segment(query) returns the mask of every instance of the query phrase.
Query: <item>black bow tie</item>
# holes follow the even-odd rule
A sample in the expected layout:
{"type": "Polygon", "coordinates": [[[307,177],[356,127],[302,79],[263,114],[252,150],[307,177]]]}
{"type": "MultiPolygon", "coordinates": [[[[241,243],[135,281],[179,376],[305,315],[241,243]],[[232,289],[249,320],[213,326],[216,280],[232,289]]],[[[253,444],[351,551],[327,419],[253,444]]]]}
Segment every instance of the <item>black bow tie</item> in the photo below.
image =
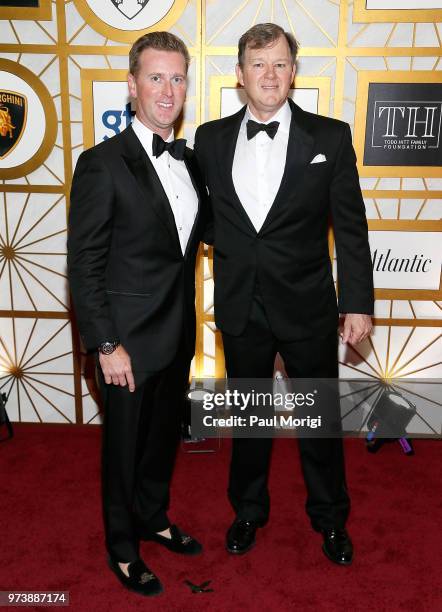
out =
{"type": "Polygon", "coordinates": [[[179,139],[169,142],[165,142],[158,134],[154,133],[152,143],[152,149],[154,157],[159,157],[164,151],[168,151],[171,156],[178,160],[183,160],[186,146],[186,139],[179,139]]]}
{"type": "Polygon", "coordinates": [[[259,123],[252,120],[248,120],[247,125],[247,139],[249,140],[253,138],[257,133],[261,131],[265,131],[272,140],[275,136],[279,126],[279,122],[275,121],[268,124],[259,123]]]}

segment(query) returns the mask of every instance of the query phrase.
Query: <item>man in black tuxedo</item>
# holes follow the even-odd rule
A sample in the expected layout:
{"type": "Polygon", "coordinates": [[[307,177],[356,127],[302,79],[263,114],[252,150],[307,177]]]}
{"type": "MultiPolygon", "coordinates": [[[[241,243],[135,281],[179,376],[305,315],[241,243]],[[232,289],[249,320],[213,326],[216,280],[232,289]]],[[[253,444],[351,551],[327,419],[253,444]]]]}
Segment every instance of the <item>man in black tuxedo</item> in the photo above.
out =
{"type": "Polygon", "coordinates": [[[200,180],[192,151],[185,146],[185,139],[173,140],[173,126],[182,110],[186,95],[189,54],[183,42],[171,33],[153,31],[135,42],[130,52],[129,93],[138,102],[134,123],[120,134],[82,153],[77,164],[72,184],[68,247],[68,266],[70,285],[81,336],[86,349],[96,352],[104,411],[102,480],[105,533],[110,567],[126,587],[145,595],[153,595],[163,590],[160,581],[139,557],[139,539],[153,540],[178,553],[195,554],[201,551],[201,544],[170,523],[167,515],[170,482],[180,430],[182,405],[195,344],[194,271],[202,224],[200,180]]]}
{"type": "MultiPolygon", "coordinates": [[[[338,313],[328,246],[328,218],[332,217],[338,260],[339,310],[345,316],[342,341],[356,344],[370,334],[373,308],[372,272],[364,206],[361,194],[349,126],[343,122],[305,112],[287,98],[295,73],[295,63],[298,45],[293,37],[275,24],[258,24],[244,34],[239,41],[237,76],[248,97],[248,105],[234,115],[201,125],[196,132],[195,150],[209,190],[214,222],[215,321],[223,336],[227,375],[231,378],[272,378],[276,352],[283,357],[290,378],[335,378],[338,374],[337,349],[338,313]]],[[[306,509],[314,529],[322,533],[324,553],[335,563],[350,564],[353,552],[352,544],[345,527],[350,505],[345,480],[342,439],[299,439],[302,468],[307,490],[306,509]]],[[[227,548],[230,553],[245,553],[254,545],[256,530],[267,522],[270,508],[267,479],[272,439],[234,439],[228,493],[237,517],[227,533],[227,548]]]]}

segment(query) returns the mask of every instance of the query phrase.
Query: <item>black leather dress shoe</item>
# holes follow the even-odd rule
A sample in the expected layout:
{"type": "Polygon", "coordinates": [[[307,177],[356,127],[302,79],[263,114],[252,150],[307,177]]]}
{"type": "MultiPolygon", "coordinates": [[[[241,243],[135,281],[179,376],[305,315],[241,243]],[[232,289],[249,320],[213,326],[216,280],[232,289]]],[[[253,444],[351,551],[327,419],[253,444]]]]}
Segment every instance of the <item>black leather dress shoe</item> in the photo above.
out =
{"type": "Polygon", "coordinates": [[[141,558],[129,564],[128,569],[129,576],[126,576],[120,567],[118,562],[109,557],[108,562],[110,568],[124,586],[128,589],[144,596],[153,596],[162,592],[163,588],[161,583],[158,578],[145,564],[141,558]]]}
{"type": "Polygon", "coordinates": [[[350,565],[353,557],[353,546],[350,537],[345,529],[328,529],[326,530],[322,530],[323,540],[323,544],[322,549],[325,555],[333,562],[342,565],[350,565]]]}
{"type": "Polygon", "coordinates": [[[157,542],[173,552],[186,555],[196,555],[202,552],[202,545],[197,540],[181,531],[176,525],[172,525],[169,527],[172,538],[166,537],[154,532],[148,533],[141,533],[140,537],[144,540],[157,542]]]}
{"type": "Polygon", "coordinates": [[[243,554],[249,551],[255,544],[255,537],[258,526],[255,522],[236,519],[228,530],[226,538],[226,547],[228,552],[232,554],[243,554]]]}

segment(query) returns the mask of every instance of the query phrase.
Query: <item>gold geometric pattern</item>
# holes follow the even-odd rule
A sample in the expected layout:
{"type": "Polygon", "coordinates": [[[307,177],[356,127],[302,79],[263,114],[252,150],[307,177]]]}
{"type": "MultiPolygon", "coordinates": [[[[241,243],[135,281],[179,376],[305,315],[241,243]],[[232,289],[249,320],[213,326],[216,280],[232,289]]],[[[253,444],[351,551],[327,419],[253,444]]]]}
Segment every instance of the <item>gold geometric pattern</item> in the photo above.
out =
{"type": "Polygon", "coordinates": [[[72,349],[70,323],[62,320],[35,318],[12,318],[0,317],[0,391],[8,395],[8,413],[11,419],[35,422],[59,422],[75,423],[75,400],[72,364],[72,349]]]}
{"type": "MultiPolygon", "coordinates": [[[[56,125],[48,126],[57,134],[54,146],[47,157],[42,159],[40,166],[35,170],[24,176],[13,180],[9,179],[2,181],[5,186],[21,184],[27,187],[42,185],[56,187],[61,192],[65,183],[65,176],[62,121],[60,98],[61,93],[60,86],[60,69],[59,60],[53,49],[54,39],[50,40],[52,48],[48,48],[46,44],[38,45],[45,49],[45,53],[31,54],[21,52],[14,59],[17,63],[34,73],[47,89],[55,107],[56,116],[54,120],[50,109],[46,109],[46,119],[56,121],[56,125]]],[[[20,26],[15,25],[11,20],[9,23],[13,29],[18,45],[8,45],[25,49],[27,45],[22,42],[25,37],[26,22],[18,22],[20,26]],[[24,32],[20,35],[17,30],[19,26],[24,32]]],[[[41,33],[41,23],[35,22],[39,24],[38,32],[41,33]]],[[[41,154],[41,149],[36,153],[36,157],[41,154]]],[[[3,23],[0,22],[0,29],[3,23]]]]}
{"type": "MultiPolygon", "coordinates": [[[[82,353],[77,333],[70,320],[65,261],[66,220],[72,171],[84,145],[84,126],[93,119],[82,115],[81,73],[83,69],[127,69],[129,44],[98,33],[80,14],[73,0],[43,1],[42,6],[51,9],[52,18],[36,21],[30,12],[21,14],[17,20],[9,16],[0,21],[0,55],[27,67],[43,81],[54,102],[57,115],[57,141],[51,153],[39,168],[25,177],[0,182],[0,388],[10,392],[8,411],[12,419],[100,422],[91,372],[87,369],[87,384],[82,375],[82,353]]],[[[184,120],[184,131],[191,144],[195,127],[210,117],[210,77],[234,74],[238,37],[255,22],[274,21],[293,33],[301,41],[298,75],[306,78],[327,77],[330,83],[330,115],[354,124],[358,72],[363,71],[441,71],[441,34],[435,21],[396,23],[405,11],[396,11],[389,22],[352,21],[354,3],[361,7],[364,0],[262,0],[191,0],[170,29],[188,44],[192,58],[188,98],[184,120]]],[[[355,350],[340,348],[341,370],[345,376],[365,376],[380,379],[389,376],[441,376],[439,331],[442,323],[442,302],[438,300],[379,299],[375,308],[377,326],[373,337],[355,350]]],[[[442,179],[435,177],[403,177],[398,169],[397,177],[362,177],[361,184],[369,219],[379,223],[439,221],[441,217],[442,179]]],[[[198,332],[193,374],[224,375],[222,343],[213,321],[212,249],[202,249],[197,268],[197,296],[198,332]]]]}
{"type": "MultiPolygon", "coordinates": [[[[387,22],[402,23],[413,22],[413,25],[419,25],[421,21],[425,25],[432,25],[442,20],[442,9],[428,8],[429,3],[424,0],[415,0],[411,3],[402,1],[390,2],[385,3],[382,8],[373,9],[373,7],[368,5],[367,0],[352,0],[353,6],[354,20],[358,22],[366,22],[370,23],[375,22],[387,22]]],[[[439,1],[439,7],[441,6],[439,1]]]]}
{"type": "Polygon", "coordinates": [[[0,310],[66,311],[68,307],[66,275],[66,209],[64,196],[58,194],[4,193],[0,195],[0,310]]]}
{"type": "MultiPolygon", "coordinates": [[[[161,11],[153,21],[143,21],[144,25],[139,29],[134,29],[128,23],[128,29],[126,30],[118,25],[110,25],[112,19],[105,21],[113,7],[108,6],[104,14],[99,15],[90,7],[90,3],[86,0],[73,0],[73,4],[70,5],[70,11],[75,27],[83,19],[85,20],[83,24],[79,26],[75,33],[68,38],[69,42],[78,44],[78,38],[84,33],[84,29],[88,35],[89,25],[97,32],[106,37],[106,43],[108,39],[129,43],[132,42],[145,33],[156,30],[170,30],[185,10],[188,0],[175,0],[171,2],[165,2],[155,8],[161,8],[161,11]]],[[[104,3],[98,3],[98,8],[104,3]]]]}
{"type": "Polygon", "coordinates": [[[339,350],[340,362],[340,375],[344,378],[354,378],[366,377],[386,380],[409,377],[420,378],[439,378],[442,364],[442,340],[440,328],[434,327],[419,328],[415,327],[392,327],[376,326],[374,332],[371,337],[356,347],[341,345],[339,350]]]}
{"type": "Polygon", "coordinates": [[[267,2],[250,0],[234,3],[226,2],[222,0],[216,0],[207,4],[206,13],[206,46],[230,45],[232,40],[237,40],[241,34],[254,24],[271,21],[279,24],[299,38],[304,46],[317,46],[328,47],[337,45],[339,17],[339,8],[336,3],[329,0],[319,0],[315,3],[311,3],[305,0],[274,0],[267,2]]]}

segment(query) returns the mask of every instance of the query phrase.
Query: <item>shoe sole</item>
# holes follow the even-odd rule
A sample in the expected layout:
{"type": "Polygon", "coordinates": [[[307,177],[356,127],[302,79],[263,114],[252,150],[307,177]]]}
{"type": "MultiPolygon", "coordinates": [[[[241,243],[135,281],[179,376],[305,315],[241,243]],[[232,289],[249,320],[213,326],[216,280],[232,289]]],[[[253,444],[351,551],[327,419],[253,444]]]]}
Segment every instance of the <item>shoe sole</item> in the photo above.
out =
{"type": "Polygon", "coordinates": [[[325,555],[329,560],[337,565],[344,566],[348,566],[352,564],[352,559],[349,561],[338,561],[335,559],[330,555],[328,553],[324,545],[322,547],[322,551],[323,551],[325,555]]]}
{"type": "Polygon", "coordinates": [[[256,543],[256,541],[255,541],[248,547],[240,551],[232,549],[230,549],[226,544],[226,549],[229,554],[236,555],[242,555],[248,552],[252,549],[253,549],[256,543]]]}

